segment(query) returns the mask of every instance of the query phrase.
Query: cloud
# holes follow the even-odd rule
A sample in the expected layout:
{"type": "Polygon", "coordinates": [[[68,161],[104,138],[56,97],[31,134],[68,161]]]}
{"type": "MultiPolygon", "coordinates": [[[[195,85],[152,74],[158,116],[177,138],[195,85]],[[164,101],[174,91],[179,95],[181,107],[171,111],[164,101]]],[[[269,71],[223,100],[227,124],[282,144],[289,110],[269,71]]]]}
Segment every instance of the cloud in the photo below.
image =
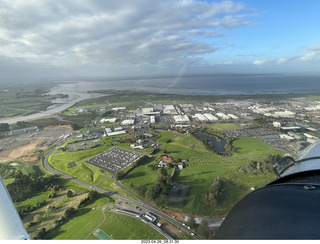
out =
{"type": "Polygon", "coordinates": [[[289,61],[289,58],[278,58],[280,59],[276,60],[276,63],[279,64],[283,64],[289,61]]]}
{"type": "Polygon", "coordinates": [[[303,48],[309,51],[320,51],[320,44],[316,44],[318,45],[313,45],[305,47],[303,48]]]}
{"type": "Polygon", "coordinates": [[[311,52],[307,53],[299,58],[301,61],[309,61],[313,59],[317,56],[318,56],[319,53],[317,52],[311,52]]]}
{"type": "Polygon", "coordinates": [[[233,61],[223,61],[225,62],[221,62],[218,64],[227,65],[232,65],[236,63],[233,61]]]}
{"type": "Polygon", "coordinates": [[[69,0],[61,1],[39,0],[1,0],[2,5],[0,11],[0,43],[2,47],[0,51],[1,56],[17,60],[23,64],[28,64],[75,68],[83,66],[104,72],[121,70],[125,67],[125,72],[133,71],[139,67],[140,71],[144,67],[157,67],[161,69],[175,69],[174,62],[178,65],[186,62],[194,64],[204,62],[199,57],[204,54],[214,53],[217,48],[210,42],[201,39],[217,38],[222,35],[220,31],[226,31],[246,25],[251,24],[246,18],[246,13],[252,13],[243,4],[232,1],[211,2],[184,0],[141,0],[127,1],[123,0],[111,1],[93,0],[89,1],[69,0]]]}
{"type": "Polygon", "coordinates": [[[252,63],[256,65],[261,65],[265,63],[267,60],[256,60],[252,63]]]}

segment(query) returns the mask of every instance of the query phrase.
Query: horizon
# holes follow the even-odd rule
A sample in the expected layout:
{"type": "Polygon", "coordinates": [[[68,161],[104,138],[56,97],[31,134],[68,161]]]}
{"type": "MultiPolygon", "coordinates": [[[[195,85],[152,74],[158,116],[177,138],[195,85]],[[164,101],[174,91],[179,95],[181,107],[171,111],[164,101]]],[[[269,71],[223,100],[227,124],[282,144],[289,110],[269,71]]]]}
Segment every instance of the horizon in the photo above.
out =
{"type": "Polygon", "coordinates": [[[275,0],[261,1],[244,0],[240,1],[208,1],[176,0],[154,1],[138,0],[132,1],[102,2],[93,0],[80,2],[71,0],[59,2],[49,0],[41,1],[10,1],[2,0],[0,34],[2,49],[0,53],[0,63],[1,81],[17,81],[78,79],[83,76],[87,79],[106,79],[143,78],[169,76],[171,77],[229,75],[254,75],[258,74],[272,75],[319,76],[320,36],[317,31],[320,18],[317,12],[320,6],[320,2],[315,0],[304,2],[297,0],[284,0],[280,2],[275,0]]]}

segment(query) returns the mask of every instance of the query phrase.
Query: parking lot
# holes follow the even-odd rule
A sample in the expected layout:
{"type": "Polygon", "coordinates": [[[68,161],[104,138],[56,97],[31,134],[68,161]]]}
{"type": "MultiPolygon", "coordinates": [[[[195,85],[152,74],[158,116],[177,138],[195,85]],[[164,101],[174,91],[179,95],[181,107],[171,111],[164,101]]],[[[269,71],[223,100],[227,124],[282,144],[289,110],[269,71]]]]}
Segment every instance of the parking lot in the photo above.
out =
{"type": "Polygon", "coordinates": [[[88,160],[87,163],[91,164],[100,168],[108,171],[113,173],[118,171],[123,170],[138,160],[144,155],[140,153],[135,152],[128,150],[123,149],[116,147],[114,147],[88,160]]]}

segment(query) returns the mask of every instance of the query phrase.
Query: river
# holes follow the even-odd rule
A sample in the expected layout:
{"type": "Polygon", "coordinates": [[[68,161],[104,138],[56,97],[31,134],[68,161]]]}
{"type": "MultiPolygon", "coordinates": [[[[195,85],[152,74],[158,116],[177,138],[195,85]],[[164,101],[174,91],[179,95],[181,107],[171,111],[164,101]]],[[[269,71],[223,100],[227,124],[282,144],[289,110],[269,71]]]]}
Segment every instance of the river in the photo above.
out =
{"type": "Polygon", "coordinates": [[[13,117],[3,118],[0,119],[0,123],[6,123],[13,124],[19,121],[29,121],[46,118],[51,116],[56,113],[60,112],[72,106],[78,102],[82,100],[93,98],[101,96],[106,96],[106,94],[98,93],[87,93],[93,90],[98,90],[96,86],[92,86],[92,90],[89,82],[67,82],[59,84],[52,88],[48,94],[56,95],[57,94],[64,94],[69,96],[63,99],[60,98],[52,100],[53,105],[47,108],[47,110],[45,111],[23,116],[22,115],[13,117]]]}

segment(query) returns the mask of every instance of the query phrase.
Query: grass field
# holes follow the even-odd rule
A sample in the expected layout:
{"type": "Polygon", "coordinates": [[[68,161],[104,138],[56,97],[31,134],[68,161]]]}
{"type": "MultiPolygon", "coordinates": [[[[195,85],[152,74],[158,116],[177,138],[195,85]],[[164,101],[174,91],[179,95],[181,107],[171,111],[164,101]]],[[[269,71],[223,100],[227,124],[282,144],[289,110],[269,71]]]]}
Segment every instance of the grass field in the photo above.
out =
{"type": "Polygon", "coordinates": [[[240,127],[238,126],[233,123],[214,123],[216,124],[208,125],[209,130],[213,130],[213,131],[217,130],[219,131],[232,130],[237,129],[240,127]]]}
{"type": "Polygon", "coordinates": [[[104,179],[104,175],[100,171],[100,169],[92,165],[86,163],[87,160],[106,150],[107,150],[111,147],[107,145],[104,145],[99,147],[91,149],[81,151],[73,152],[57,152],[50,155],[49,160],[50,165],[58,170],[66,173],[76,178],[78,178],[85,182],[93,184],[97,184],[104,179]],[[71,168],[70,169],[69,162],[75,162],[76,166],[71,168]]]}
{"type": "MultiPolygon", "coordinates": [[[[254,138],[238,138],[233,141],[233,146],[237,148],[237,152],[233,152],[232,156],[226,157],[220,156],[207,149],[202,141],[188,134],[183,134],[173,131],[162,131],[156,141],[163,143],[162,152],[158,153],[154,160],[135,169],[122,181],[128,187],[131,182],[136,186],[141,185],[148,187],[153,186],[159,176],[158,171],[151,171],[147,165],[157,164],[157,160],[164,151],[172,157],[176,159],[187,159],[187,167],[176,173],[173,178],[175,182],[189,186],[189,191],[182,206],[169,206],[177,211],[201,215],[207,215],[214,216],[224,214],[242,197],[249,192],[251,187],[260,187],[273,179],[273,174],[257,175],[248,175],[237,172],[237,168],[254,160],[264,161],[270,154],[282,154],[282,152],[254,138]],[[211,181],[218,177],[223,178],[225,192],[222,207],[216,208],[207,208],[202,200],[211,182],[211,181]]],[[[108,138],[104,138],[100,141],[104,146],[75,152],[67,152],[60,151],[50,156],[50,163],[53,167],[74,177],[82,180],[88,183],[95,184],[100,183],[101,187],[114,191],[116,190],[112,184],[112,180],[104,180],[105,176],[100,169],[92,165],[85,163],[88,159],[110,148],[112,140],[108,138]],[[69,168],[69,162],[75,162],[75,167],[69,168]]],[[[232,123],[224,124],[215,124],[214,129],[224,130],[238,127],[232,123]]],[[[128,147],[128,144],[123,144],[124,149],[128,147]]]]}
{"type": "MultiPolygon", "coordinates": [[[[167,151],[167,154],[175,158],[187,159],[187,167],[181,171],[177,172],[173,178],[175,182],[190,186],[189,191],[183,205],[178,207],[172,206],[176,211],[201,215],[208,215],[212,216],[224,214],[239,200],[250,191],[250,187],[260,187],[275,178],[274,174],[257,175],[257,176],[238,173],[237,168],[254,160],[264,160],[269,154],[282,154],[282,152],[254,138],[239,138],[234,141],[234,146],[238,148],[238,152],[234,153],[231,157],[223,157],[215,154],[207,149],[201,141],[190,135],[186,135],[171,131],[160,132],[160,140],[165,141],[171,139],[171,142],[163,145],[162,149],[167,151]],[[223,205],[223,207],[217,208],[207,208],[202,202],[203,197],[206,193],[211,181],[218,177],[223,178],[225,183],[224,187],[225,191],[223,205]]],[[[148,187],[153,185],[158,176],[158,173],[150,170],[146,165],[140,167],[127,177],[124,181],[127,185],[130,181],[135,185],[144,185],[148,187]]],[[[155,161],[149,164],[155,164],[155,161]]]]}
{"type": "Polygon", "coordinates": [[[58,229],[55,233],[51,235],[48,239],[59,240],[83,240],[89,237],[94,230],[103,220],[102,207],[107,204],[110,203],[110,199],[106,197],[102,197],[93,203],[85,207],[78,210],[74,217],[65,224],[58,229]]]}
{"type": "Polygon", "coordinates": [[[2,89],[0,91],[0,104],[1,102],[0,111],[0,117],[8,117],[18,115],[25,115],[33,113],[44,110],[51,105],[52,105],[50,99],[54,99],[54,96],[42,96],[48,89],[50,85],[48,84],[33,84],[31,83],[27,85],[29,86],[12,85],[5,87],[7,85],[2,85],[2,89]]]}
{"type": "Polygon", "coordinates": [[[107,215],[107,220],[101,225],[100,229],[104,231],[110,237],[115,240],[162,240],[167,239],[151,227],[147,225],[138,219],[133,217],[115,213],[110,212],[105,215],[107,215]]]}

